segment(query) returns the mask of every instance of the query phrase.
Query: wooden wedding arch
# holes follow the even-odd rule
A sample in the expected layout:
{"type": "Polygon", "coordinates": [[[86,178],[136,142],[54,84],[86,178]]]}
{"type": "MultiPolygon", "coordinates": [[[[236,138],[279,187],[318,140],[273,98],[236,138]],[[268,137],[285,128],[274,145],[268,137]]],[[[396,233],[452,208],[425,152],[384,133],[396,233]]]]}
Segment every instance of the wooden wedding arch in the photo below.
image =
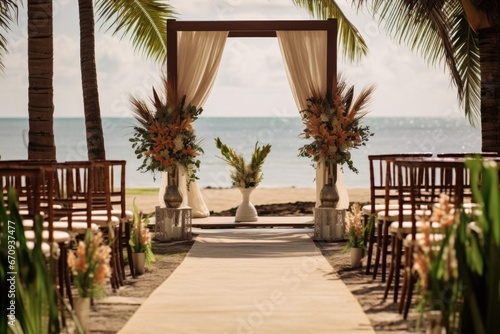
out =
{"type": "MultiPolygon", "coordinates": [[[[263,38],[272,37],[277,38],[281,32],[317,32],[327,36],[321,38],[322,48],[324,53],[316,56],[313,52],[308,55],[310,64],[304,64],[304,69],[314,73],[314,79],[320,91],[328,95],[336,91],[337,79],[337,19],[331,19],[325,20],[287,21],[179,21],[171,19],[167,21],[167,79],[171,88],[181,96],[187,92],[178,92],[178,86],[181,82],[179,75],[179,62],[186,59],[179,59],[179,41],[182,45],[182,32],[196,32],[227,32],[227,38],[263,38]],[[313,66],[314,71],[307,66],[313,66]],[[317,62],[322,63],[320,67],[317,62]]],[[[188,200],[189,205],[193,208],[193,217],[199,217],[208,216],[208,210],[203,200],[200,192],[198,195],[193,195],[193,202],[203,202],[199,205],[188,200]],[[198,214],[195,207],[202,207],[198,214]]],[[[316,188],[317,200],[319,200],[319,193],[323,180],[323,166],[317,168],[316,175],[316,188]]],[[[301,75],[295,77],[294,81],[308,82],[301,75]]],[[[296,104],[305,103],[303,95],[298,101],[296,96],[296,104]]],[[[196,48],[199,42],[189,45],[189,48],[196,48]]],[[[301,48],[307,48],[309,44],[302,44],[301,48]]],[[[183,52],[189,52],[190,49],[185,49],[183,43],[183,52]]],[[[291,48],[287,52],[293,52],[297,49],[291,48]]],[[[199,192],[199,190],[193,192],[191,187],[190,193],[199,192]]],[[[314,52],[314,48],[306,51],[314,52]]],[[[310,92],[306,93],[310,98],[310,92]]],[[[305,50],[296,50],[300,52],[305,50]]]]}
{"type": "Polygon", "coordinates": [[[178,55],[177,49],[178,43],[177,32],[186,31],[228,31],[228,37],[246,38],[251,37],[277,37],[276,31],[327,31],[327,46],[326,85],[326,92],[332,92],[332,88],[336,85],[337,61],[337,19],[319,20],[293,21],[228,21],[178,21],[170,18],[167,22],[167,78],[176,90],[178,75],[177,71],[178,55]]]}

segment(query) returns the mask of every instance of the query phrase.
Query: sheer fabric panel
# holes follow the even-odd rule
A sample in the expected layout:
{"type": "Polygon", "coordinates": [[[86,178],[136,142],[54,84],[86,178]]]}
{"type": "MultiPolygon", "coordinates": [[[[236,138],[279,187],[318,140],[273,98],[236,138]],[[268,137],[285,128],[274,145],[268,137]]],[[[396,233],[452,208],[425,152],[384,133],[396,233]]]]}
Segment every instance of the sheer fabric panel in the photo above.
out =
{"type": "MultiPolygon", "coordinates": [[[[223,32],[199,31],[184,31],[178,33],[178,67],[177,92],[179,98],[186,96],[186,102],[199,108],[203,106],[209,95],[218,70],[228,33],[227,31],[223,32]]],[[[197,218],[209,217],[209,211],[205,203],[200,189],[196,181],[191,182],[189,190],[187,188],[186,170],[181,169],[179,180],[179,189],[183,196],[183,201],[182,206],[190,206],[192,209],[192,217],[197,218]]],[[[160,204],[165,205],[161,199],[160,204]]]]}
{"type": "MultiPolygon", "coordinates": [[[[291,89],[297,106],[300,111],[307,107],[307,99],[313,96],[317,96],[322,97],[326,96],[327,45],[327,35],[326,31],[277,31],[277,36],[282,56],[284,60],[291,89]]],[[[349,202],[347,191],[345,187],[343,174],[339,165],[336,183],[340,198],[337,208],[340,209],[348,208],[349,202]]],[[[321,189],[324,183],[324,163],[318,163],[316,170],[316,206],[320,205],[319,197],[321,189]]]]}

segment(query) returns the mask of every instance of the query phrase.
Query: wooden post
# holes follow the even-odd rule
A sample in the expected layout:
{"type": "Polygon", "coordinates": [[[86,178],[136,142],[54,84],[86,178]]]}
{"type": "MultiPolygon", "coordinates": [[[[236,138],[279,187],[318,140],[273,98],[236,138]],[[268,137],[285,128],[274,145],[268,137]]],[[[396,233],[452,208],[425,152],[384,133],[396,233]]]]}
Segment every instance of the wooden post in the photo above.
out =
{"type": "Polygon", "coordinates": [[[177,59],[178,55],[177,44],[177,30],[175,27],[176,19],[168,19],[166,28],[167,42],[167,78],[168,82],[172,85],[173,91],[177,93],[177,86],[178,74],[177,59]]]}
{"type": "Polygon", "coordinates": [[[336,50],[337,44],[337,20],[331,18],[327,20],[328,25],[327,30],[327,64],[326,93],[328,98],[331,98],[336,90],[337,82],[337,54],[336,50]]]}

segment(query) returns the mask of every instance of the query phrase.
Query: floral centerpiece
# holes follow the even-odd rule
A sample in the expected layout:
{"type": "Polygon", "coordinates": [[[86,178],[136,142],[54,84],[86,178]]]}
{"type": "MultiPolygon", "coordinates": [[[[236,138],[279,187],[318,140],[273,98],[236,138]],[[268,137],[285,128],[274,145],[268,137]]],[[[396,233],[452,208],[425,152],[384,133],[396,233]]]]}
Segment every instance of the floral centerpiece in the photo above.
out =
{"type": "Polygon", "coordinates": [[[271,145],[269,144],[262,146],[258,146],[258,142],[256,143],[249,163],[246,162],[242,154],[237,153],[234,149],[229,147],[221,142],[220,138],[215,138],[216,147],[220,150],[222,155],[221,159],[225,161],[230,166],[234,168],[230,175],[234,187],[247,188],[257,187],[263,178],[262,167],[265,159],[271,150],[271,145]]]}
{"type": "Polygon", "coordinates": [[[76,251],[69,251],[68,256],[68,265],[74,277],[73,281],[78,291],[80,297],[86,298],[103,297],[103,286],[108,280],[111,275],[111,272],[109,264],[111,256],[111,249],[108,245],[103,245],[103,237],[101,231],[94,235],[91,231],[87,230],[84,241],[79,241],[76,251]]]}
{"type": "Polygon", "coordinates": [[[346,222],[345,233],[348,240],[347,244],[343,251],[346,252],[353,248],[365,249],[365,244],[364,240],[365,234],[365,229],[363,225],[363,218],[359,203],[355,203],[351,206],[351,210],[346,212],[346,222]]]}
{"type": "Polygon", "coordinates": [[[200,166],[200,162],[197,158],[203,151],[196,138],[192,124],[202,112],[202,108],[197,108],[185,102],[185,96],[179,100],[170,85],[165,79],[164,86],[166,101],[160,99],[154,88],[153,91],[152,109],[148,102],[132,97],[133,112],[135,118],[139,123],[134,129],[135,133],[130,140],[138,158],[143,160],[138,170],[145,172],[173,172],[177,163],[186,168],[188,175],[188,185],[193,180],[197,179],[196,172],[200,166]]]}
{"type": "Polygon", "coordinates": [[[129,242],[133,253],[144,253],[145,263],[150,268],[153,261],[154,263],[155,259],[152,249],[152,241],[151,234],[148,227],[149,223],[149,218],[143,219],[142,213],[139,212],[134,199],[133,204],[133,226],[129,242]]]}
{"type": "Polygon", "coordinates": [[[327,165],[340,164],[347,164],[350,169],[357,173],[359,171],[353,166],[350,150],[365,145],[371,135],[368,126],[362,124],[361,120],[367,113],[366,108],[375,86],[363,90],[353,103],[354,86],[349,87],[343,77],[339,75],[336,92],[331,96],[312,96],[307,101],[307,108],[300,112],[303,122],[306,127],[301,135],[306,139],[313,140],[299,149],[299,156],[311,158],[315,162],[324,161],[327,165]]]}

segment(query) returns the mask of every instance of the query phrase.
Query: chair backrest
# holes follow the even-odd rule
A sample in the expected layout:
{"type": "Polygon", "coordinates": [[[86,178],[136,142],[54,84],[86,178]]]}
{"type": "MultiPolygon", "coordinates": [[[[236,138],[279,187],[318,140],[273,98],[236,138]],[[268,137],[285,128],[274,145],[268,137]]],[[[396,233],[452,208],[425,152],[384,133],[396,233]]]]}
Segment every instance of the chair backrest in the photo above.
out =
{"type": "MultiPolygon", "coordinates": [[[[42,185],[44,181],[44,173],[43,169],[37,167],[9,166],[6,164],[0,164],[0,187],[6,209],[8,206],[8,195],[10,189],[14,189],[21,216],[25,219],[32,219],[33,221],[42,214],[41,207],[42,189],[42,185]]],[[[49,224],[49,241],[53,241],[53,229],[51,224],[49,224]]]]}
{"type": "Polygon", "coordinates": [[[398,171],[399,205],[399,222],[401,227],[405,216],[403,213],[405,205],[411,207],[412,236],[414,237],[416,233],[416,224],[419,210],[432,210],[433,206],[439,201],[439,197],[443,193],[447,194],[450,198],[451,203],[456,207],[459,207],[463,201],[463,194],[465,167],[464,161],[452,159],[443,159],[436,158],[432,159],[402,159],[395,162],[398,171]],[[409,183],[403,178],[409,178],[409,183]]]}
{"type": "Polygon", "coordinates": [[[385,204],[386,211],[388,210],[391,203],[398,200],[398,185],[396,175],[396,168],[393,162],[397,159],[406,159],[431,157],[433,153],[425,152],[418,153],[385,154],[375,155],[369,155],[370,185],[370,191],[371,213],[375,214],[375,205],[381,203],[385,204]]]}

